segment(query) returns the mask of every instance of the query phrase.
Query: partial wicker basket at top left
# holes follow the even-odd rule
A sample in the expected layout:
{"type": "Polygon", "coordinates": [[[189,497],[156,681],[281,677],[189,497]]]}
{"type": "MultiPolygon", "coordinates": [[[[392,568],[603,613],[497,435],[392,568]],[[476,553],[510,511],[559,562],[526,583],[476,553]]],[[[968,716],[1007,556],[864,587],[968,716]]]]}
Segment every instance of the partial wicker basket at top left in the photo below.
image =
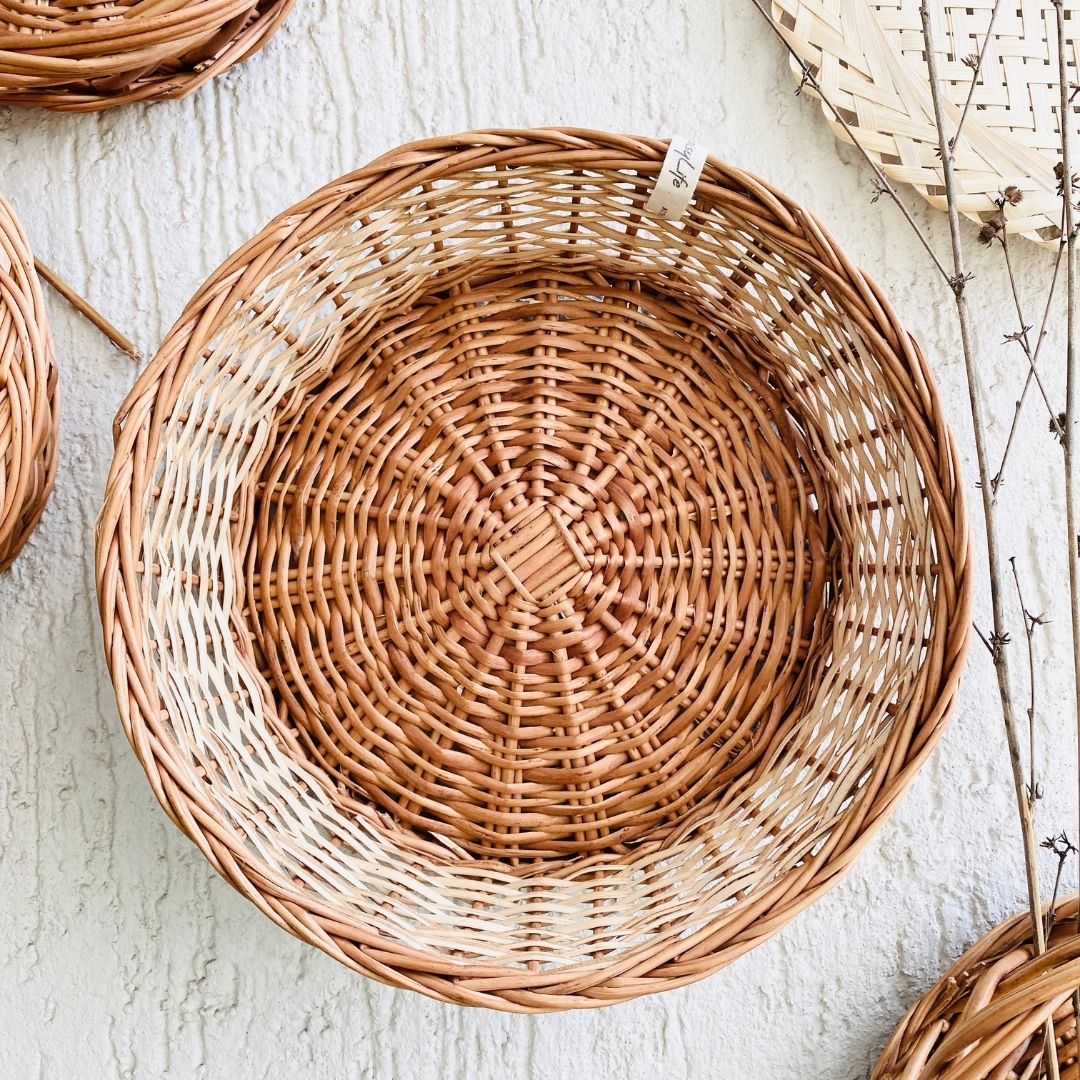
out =
{"type": "Polygon", "coordinates": [[[9,568],[41,517],[55,477],[58,421],[57,374],[52,339],[47,320],[43,297],[26,237],[10,205],[0,196],[0,572],[9,568]]]}
{"type": "Polygon", "coordinates": [[[0,104],[41,107],[63,111],[94,111],[126,103],[183,97],[262,47],[279,28],[296,0],[114,0],[75,4],[62,0],[0,0],[0,104]]]}

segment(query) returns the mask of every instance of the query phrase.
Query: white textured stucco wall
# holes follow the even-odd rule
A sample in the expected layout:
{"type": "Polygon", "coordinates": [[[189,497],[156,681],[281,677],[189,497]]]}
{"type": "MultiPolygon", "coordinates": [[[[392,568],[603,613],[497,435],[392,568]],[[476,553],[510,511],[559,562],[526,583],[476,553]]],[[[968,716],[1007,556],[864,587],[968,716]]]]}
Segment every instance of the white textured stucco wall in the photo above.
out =
{"type": "MultiPolygon", "coordinates": [[[[160,813],[120,730],[101,652],[93,592],[92,531],[110,456],[110,420],[134,376],[130,364],[54,297],[50,300],[63,386],[63,455],[57,490],[42,526],[12,573],[0,582],[0,1080],[331,1078],[602,1080],[669,1077],[846,1080],[862,1077],[903,1011],[952,956],[1023,901],[1022,876],[1002,739],[985,652],[972,650],[958,715],[904,803],[845,882],[768,944],[699,986],[604,1011],[526,1019],[453,1009],[364,981],[279,931],[227,887],[160,813]]],[[[262,54],[186,101],[83,117],[0,112],[0,186],[21,214],[38,251],[151,352],[194,289],[229,252],[274,214],[323,183],[402,141],[475,127],[568,124],[656,134],[696,133],[725,158],[767,177],[818,212],[854,258],[876,276],[929,351],[964,450],[972,501],[971,445],[952,315],[914,239],[889,203],[869,204],[869,175],[850,151],[838,151],[814,103],[796,98],[781,52],[749,4],[704,0],[300,0],[285,29],[262,54]]],[[[1009,508],[1006,549],[1031,569],[1029,606],[1050,612],[1062,642],[1067,624],[1054,450],[1043,414],[1033,405],[1002,496],[1009,508]]],[[[1020,353],[998,343],[1012,326],[998,264],[979,250],[971,293],[979,321],[999,447],[1022,370],[1020,353]]],[[[1047,798],[1040,807],[1040,834],[1070,826],[1075,767],[1068,722],[1048,707],[1041,729],[1047,798]]],[[[1015,250],[1030,307],[1040,295],[1051,257],[1018,242],[1015,250]]],[[[1065,651],[1039,664],[1043,699],[1064,699],[1065,651]]],[[[944,249],[945,218],[913,202],[919,222],[944,249]]],[[[1045,356],[1060,369],[1057,334],[1045,356]]]]}

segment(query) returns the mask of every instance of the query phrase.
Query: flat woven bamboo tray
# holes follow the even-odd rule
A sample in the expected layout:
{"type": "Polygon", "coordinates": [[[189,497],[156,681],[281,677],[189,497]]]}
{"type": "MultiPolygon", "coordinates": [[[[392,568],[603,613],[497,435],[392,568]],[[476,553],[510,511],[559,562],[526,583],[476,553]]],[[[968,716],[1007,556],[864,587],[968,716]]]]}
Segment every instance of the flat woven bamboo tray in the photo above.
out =
{"type": "Polygon", "coordinates": [[[815,899],[850,866],[932,748],[953,700],[968,629],[968,540],[954,449],[924,359],[877,289],[847,261],[813,217],[761,181],[709,158],[688,214],[669,222],[644,211],[666,155],[664,142],[586,131],[480,132],[408,145],[329,185],[272,222],[201,287],[118,415],[116,454],[100,523],[97,570],[105,641],[123,724],[162,805],[217,869],[279,925],[365,975],[452,1002],[526,1012],[598,1006],[693,982],[754,947],[815,899]]]}
{"type": "Polygon", "coordinates": [[[957,960],[904,1018],[875,1068],[871,1080],[978,1080],[982,1078],[1036,1080],[1043,1076],[1044,1025],[1052,1015],[1061,1080],[1076,1080],[1080,1073],[1072,996],[1080,982],[1080,937],[1076,933],[1077,896],[1057,904],[1046,953],[1037,958],[1031,942],[1031,919],[1026,911],[995,928],[957,960]]]}
{"type": "Polygon", "coordinates": [[[41,107],[66,111],[93,111],[131,102],[183,97],[260,48],[278,29],[296,0],[99,0],[75,5],[64,0],[0,0],[0,104],[41,107]]]}
{"type": "Polygon", "coordinates": [[[41,517],[55,478],[58,422],[57,371],[44,302],[28,241],[10,205],[0,196],[0,573],[8,569],[41,517]]]}
{"type": "MultiPolygon", "coordinates": [[[[1007,230],[1041,243],[1056,243],[1061,233],[1062,207],[1055,167],[1061,160],[1060,145],[1055,10],[1050,0],[1020,0],[999,5],[977,83],[972,91],[973,69],[964,61],[980,56],[996,0],[947,1],[930,5],[939,69],[952,136],[970,93],[971,102],[954,155],[959,209],[976,222],[1000,215],[994,199],[1010,185],[1023,193],[1022,201],[1003,206],[1007,230]]],[[[797,54],[813,72],[829,102],[838,109],[860,143],[893,181],[912,186],[935,207],[946,208],[918,0],[772,0],[772,14],[797,54]]],[[[1066,56],[1072,79],[1078,78],[1076,21],[1080,16],[1080,0],[1064,0],[1067,28],[1066,56]]],[[[851,142],[829,107],[822,108],[840,141],[851,142]]],[[[801,77],[799,66],[793,61],[792,70],[801,77]]]]}

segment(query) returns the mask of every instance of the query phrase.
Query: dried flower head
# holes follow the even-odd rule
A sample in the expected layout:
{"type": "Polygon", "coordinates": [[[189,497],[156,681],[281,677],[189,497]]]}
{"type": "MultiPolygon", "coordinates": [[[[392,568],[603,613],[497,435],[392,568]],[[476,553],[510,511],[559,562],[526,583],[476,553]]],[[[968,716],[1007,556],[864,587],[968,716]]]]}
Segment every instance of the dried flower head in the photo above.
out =
{"type": "Polygon", "coordinates": [[[978,234],[978,238],[981,243],[985,245],[990,245],[993,241],[999,237],[1004,227],[1004,221],[999,217],[993,217],[985,222],[982,226],[978,234]]]}
{"type": "Polygon", "coordinates": [[[882,195],[890,194],[891,190],[887,182],[878,176],[874,176],[872,184],[873,195],[871,199],[871,204],[876,203],[882,195]]]}
{"type": "Polygon", "coordinates": [[[1060,859],[1064,859],[1070,854],[1077,853],[1077,848],[1072,844],[1067,835],[1063,831],[1058,835],[1046,838],[1040,845],[1043,848],[1052,851],[1060,859]]]}
{"type": "Polygon", "coordinates": [[[971,70],[977,70],[980,64],[980,60],[978,54],[972,53],[962,59],[962,63],[971,70]]]}
{"type": "Polygon", "coordinates": [[[1064,434],[1067,417],[1066,413],[1062,411],[1057,416],[1052,418],[1049,422],[1049,430],[1060,442],[1064,441],[1064,434]]]}
{"type": "Polygon", "coordinates": [[[1004,200],[1009,204],[1015,206],[1021,203],[1023,199],[1023,192],[1015,185],[1009,185],[1004,189],[1003,194],[1004,200]]]}
{"type": "MultiPolygon", "coordinates": [[[[1065,172],[1063,163],[1059,161],[1054,168],[1054,174],[1057,181],[1057,191],[1058,195],[1064,195],[1064,182],[1065,172]]],[[[1076,187],[1080,180],[1075,173],[1070,176],[1070,187],[1076,187]]]]}

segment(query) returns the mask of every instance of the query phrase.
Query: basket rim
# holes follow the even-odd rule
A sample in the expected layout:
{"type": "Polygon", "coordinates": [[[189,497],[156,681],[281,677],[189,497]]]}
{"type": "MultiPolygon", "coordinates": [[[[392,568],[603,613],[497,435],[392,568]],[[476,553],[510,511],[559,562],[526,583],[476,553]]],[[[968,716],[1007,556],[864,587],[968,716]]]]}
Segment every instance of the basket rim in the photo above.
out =
{"type": "MultiPolygon", "coordinates": [[[[210,334],[225,316],[225,296],[258,282],[303,241],[305,223],[323,229],[335,213],[356,213],[358,202],[382,196],[396,185],[415,187],[429,171],[467,163],[505,164],[520,160],[603,162],[602,168],[633,168],[642,175],[655,174],[662,164],[668,141],[575,128],[503,129],[473,132],[406,144],[322,188],[277,216],[216,269],[194,295],[119,410],[113,427],[116,451],[97,528],[96,572],[105,648],[125,732],[163,809],[224,877],[281,927],[370,977],[441,1000],[525,1012],[594,1007],[692,983],[719,969],[775,932],[839,880],[877,832],[935,746],[955,702],[969,631],[971,594],[970,543],[961,487],[959,456],[922,349],[902,326],[879,288],[848,261],[817,218],[763,180],[710,156],[700,190],[721,190],[769,212],[776,242],[817,259],[815,265],[857,313],[871,337],[893,353],[927,436],[934,438],[935,474],[949,491],[931,503],[933,520],[951,525],[950,624],[942,630],[940,690],[907,732],[903,756],[885,770],[875,766],[854,811],[838,822],[821,852],[809,857],[781,895],[749,904],[737,931],[716,942],[710,924],[683,942],[655,941],[645,950],[655,961],[647,974],[631,973],[624,955],[611,965],[611,978],[580,993],[544,992],[558,975],[507,968],[469,971],[476,987],[467,985],[447,959],[383,941],[355,923],[344,924],[310,894],[299,896],[217,822],[203,792],[194,790],[172,760],[154,721],[145,715],[150,702],[132,680],[145,682],[146,670],[126,594],[137,573],[139,526],[132,511],[146,496],[146,465],[155,459],[159,420],[167,414],[196,352],[189,346],[192,333],[210,334]]],[[[634,963],[643,955],[627,949],[634,963]]]]}

